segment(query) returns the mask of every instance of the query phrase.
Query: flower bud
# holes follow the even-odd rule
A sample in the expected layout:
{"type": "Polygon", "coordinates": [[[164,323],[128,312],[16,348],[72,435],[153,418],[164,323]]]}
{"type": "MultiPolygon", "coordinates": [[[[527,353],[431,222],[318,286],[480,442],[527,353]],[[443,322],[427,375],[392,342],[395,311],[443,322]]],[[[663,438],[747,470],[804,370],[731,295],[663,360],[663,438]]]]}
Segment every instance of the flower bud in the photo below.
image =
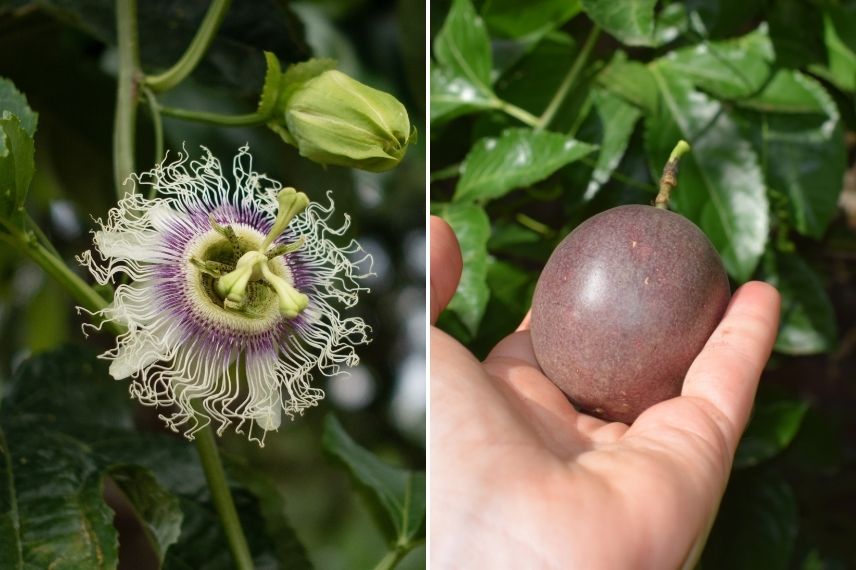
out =
{"type": "Polygon", "coordinates": [[[303,156],[318,163],[347,166],[375,172],[386,171],[396,166],[404,156],[413,134],[407,112],[403,105],[393,96],[365,85],[336,70],[327,70],[300,85],[288,99],[284,109],[285,126],[288,134],[303,156]]]}

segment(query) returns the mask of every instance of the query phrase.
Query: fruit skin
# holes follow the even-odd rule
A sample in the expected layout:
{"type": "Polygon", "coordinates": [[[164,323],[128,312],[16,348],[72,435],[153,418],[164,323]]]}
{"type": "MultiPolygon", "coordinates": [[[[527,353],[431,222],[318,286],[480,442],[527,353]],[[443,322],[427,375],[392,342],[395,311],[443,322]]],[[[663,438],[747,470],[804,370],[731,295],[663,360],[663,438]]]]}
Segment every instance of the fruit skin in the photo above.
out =
{"type": "Polygon", "coordinates": [[[581,410],[604,419],[631,424],[642,411],[659,402],[679,395],[686,372],[723,316],[730,298],[729,282],[721,261],[711,242],[692,222],[670,211],[640,204],[612,208],[587,220],[566,237],[553,252],[538,281],[533,299],[531,321],[531,338],[538,363],[544,372],[581,410]]]}

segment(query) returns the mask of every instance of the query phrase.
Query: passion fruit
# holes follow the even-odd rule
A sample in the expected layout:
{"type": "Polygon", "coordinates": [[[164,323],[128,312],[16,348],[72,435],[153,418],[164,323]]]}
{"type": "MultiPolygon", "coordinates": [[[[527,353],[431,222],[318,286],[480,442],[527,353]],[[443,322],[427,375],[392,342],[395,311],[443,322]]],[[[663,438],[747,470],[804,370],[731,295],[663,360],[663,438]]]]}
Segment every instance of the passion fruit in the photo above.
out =
{"type": "MultiPolygon", "coordinates": [[[[661,207],[630,205],[613,208],[588,219],[567,236],[552,253],[537,283],[532,305],[531,336],[536,358],[545,375],[553,381],[581,411],[608,420],[631,424],[639,414],[656,403],[679,395],[687,371],[722,318],[730,298],[729,282],[720,257],[706,235],[688,219],[661,207]]],[[[658,198],[658,206],[666,203],[677,172],[677,158],[673,152],[661,183],[667,199],[658,198]]]]}

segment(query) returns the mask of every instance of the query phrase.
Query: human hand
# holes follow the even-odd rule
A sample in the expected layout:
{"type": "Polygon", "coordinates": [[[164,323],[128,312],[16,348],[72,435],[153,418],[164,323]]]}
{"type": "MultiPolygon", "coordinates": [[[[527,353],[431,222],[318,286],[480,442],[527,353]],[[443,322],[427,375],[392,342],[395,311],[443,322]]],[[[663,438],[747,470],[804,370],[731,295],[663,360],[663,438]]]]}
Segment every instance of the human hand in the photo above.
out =
{"type": "MultiPolygon", "coordinates": [[[[527,317],[516,332],[502,340],[481,363],[465,347],[434,326],[431,332],[431,559],[433,568],[579,568],[583,569],[678,568],[695,563],[713,522],[728,479],[736,447],[749,417],[760,375],[772,349],[778,325],[780,299],[776,290],[766,283],[750,282],[737,289],[724,317],[687,374],[681,396],[658,404],[645,412],[630,426],[608,422],[577,412],[563,394],[540,371],[531,347],[527,317]]],[[[433,322],[454,294],[462,267],[459,247],[451,228],[438,218],[431,219],[431,313],[433,322]]]]}

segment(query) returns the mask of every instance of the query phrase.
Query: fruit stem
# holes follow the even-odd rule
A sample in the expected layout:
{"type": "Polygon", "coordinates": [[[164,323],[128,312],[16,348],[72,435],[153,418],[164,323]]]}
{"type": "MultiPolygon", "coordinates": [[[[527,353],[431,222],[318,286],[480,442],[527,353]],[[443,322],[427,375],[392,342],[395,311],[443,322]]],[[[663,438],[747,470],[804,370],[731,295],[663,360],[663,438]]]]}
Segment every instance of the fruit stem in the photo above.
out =
{"type": "Polygon", "coordinates": [[[655,207],[662,209],[668,209],[668,205],[670,193],[677,185],[677,178],[679,161],[682,156],[691,150],[690,146],[685,140],[680,140],[672,151],[666,164],[659,182],[659,192],[655,200],[655,207]]]}

